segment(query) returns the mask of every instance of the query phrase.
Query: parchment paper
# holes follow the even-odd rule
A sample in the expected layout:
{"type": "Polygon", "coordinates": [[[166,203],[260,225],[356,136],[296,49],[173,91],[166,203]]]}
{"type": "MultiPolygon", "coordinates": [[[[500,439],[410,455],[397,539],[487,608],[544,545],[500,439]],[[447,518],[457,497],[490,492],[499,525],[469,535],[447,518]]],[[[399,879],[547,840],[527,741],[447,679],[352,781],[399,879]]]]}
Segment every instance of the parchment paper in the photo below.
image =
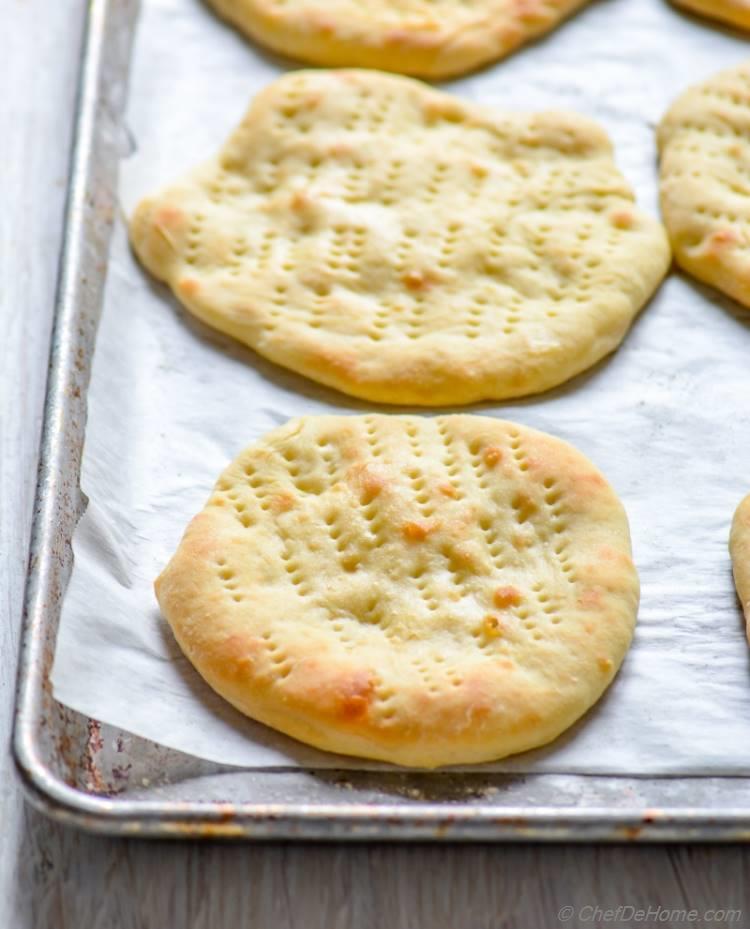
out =
{"type": "MultiPolygon", "coordinates": [[[[733,508],[750,486],[750,314],[676,273],[666,283],[615,355],[564,388],[525,402],[472,408],[547,430],[575,444],[605,472],[627,506],[642,583],[642,602],[634,645],[609,693],[580,724],[550,747],[495,766],[505,770],[629,774],[750,773],[750,662],[730,573],[727,540],[733,508]]],[[[151,583],[178,543],[188,519],[201,508],[220,470],[244,445],[293,415],[334,411],[355,413],[368,407],[286,372],[188,318],[164,288],[153,283],[132,259],[121,222],[115,232],[105,305],[94,363],[82,481],[90,505],[74,537],[75,567],[64,606],[53,672],[54,694],[59,700],[84,714],[199,757],[239,766],[297,765],[370,767],[364,763],[315,751],[244,719],[207,688],[180,654],[156,606],[151,583]]],[[[475,76],[447,85],[451,92],[500,108],[578,110],[601,121],[615,140],[618,161],[647,209],[657,213],[654,126],[672,99],[688,84],[743,59],[750,50],[740,37],[679,13],[662,0],[608,0],[593,3],[548,38],[475,76]]],[[[123,210],[215,151],[241,117],[253,95],[289,65],[265,54],[218,21],[199,0],[145,0],[133,63],[128,122],[134,150],[121,169],[123,210]]]]}

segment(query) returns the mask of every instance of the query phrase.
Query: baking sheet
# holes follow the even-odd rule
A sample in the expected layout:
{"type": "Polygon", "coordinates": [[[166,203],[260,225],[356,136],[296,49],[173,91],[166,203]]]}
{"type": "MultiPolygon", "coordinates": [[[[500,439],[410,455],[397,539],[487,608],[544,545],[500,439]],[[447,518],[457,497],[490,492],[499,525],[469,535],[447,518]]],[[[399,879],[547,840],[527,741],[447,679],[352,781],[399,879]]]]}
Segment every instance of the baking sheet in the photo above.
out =
{"type": "MultiPolygon", "coordinates": [[[[472,408],[544,429],[575,443],[603,469],[622,497],[629,513],[643,590],[636,641],[614,686],[585,720],[552,746],[482,770],[628,774],[745,774],[750,768],[750,666],[725,546],[735,503],[750,486],[750,418],[745,397],[750,351],[750,315],[707,290],[675,275],[666,283],[616,355],[560,390],[525,402],[472,408]]],[[[133,261],[121,223],[116,231],[91,386],[82,485],[91,502],[74,538],[75,567],[62,614],[53,674],[54,696],[77,711],[201,758],[240,766],[368,767],[363,763],[315,751],[243,718],[207,689],[179,653],[157,611],[150,583],[174,550],[189,517],[201,507],[221,469],[245,444],[294,414],[370,409],[275,367],[189,318],[133,261]]],[[[615,140],[619,162],[646,207],[656,211],[656,173],[653,126],[670,101],[685,85],[746,57],[747,43],[675,12],[660,0],[606,0],[592,5],[546,39],[502,64],[448,86],[452,92],[501,108],[569,108],[599,118],[615,140]]],[[[128,212],[137,199],[212,153],[243,113],[251,96],[287,66],[244,42],[196,0],[145,0],[136,47],[128,121],[134,151],[123,165],[122,202],[128,212]]]]}

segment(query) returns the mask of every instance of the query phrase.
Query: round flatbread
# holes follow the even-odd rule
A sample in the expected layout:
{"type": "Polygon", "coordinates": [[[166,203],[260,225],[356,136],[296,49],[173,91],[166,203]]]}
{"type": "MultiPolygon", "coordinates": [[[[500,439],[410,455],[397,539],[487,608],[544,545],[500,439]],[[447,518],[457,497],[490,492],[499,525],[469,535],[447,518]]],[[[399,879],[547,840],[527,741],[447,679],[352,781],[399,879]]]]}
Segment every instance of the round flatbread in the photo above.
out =
{"type": "Polygon", "coordinates": [[[701,84],[690,88],[672,105],[660,124],[658,138],[661,157],[661,201],[663,216],[678,264],[696,278],[714,286],[745,305],[750,306],[750,145],[750,66],[750,62],[720,73],[701,84]]]}
{"type": "Polygon", "coordinates": [[[631,190],[617,170],[606,135],[590,120],[564,113],[498,115],[404,78],[364,71],[297,72],[275,82],[256,99],[244,121],[215,159],[177,185],[141,203],[132,218],[131,237],[138,256],[154,275],[167,282],[191,312],[278,363],[355,396],[384,403],[443,405],[520,396],[548,389],[585,370],[615,348],[666,272],[671,257],[663,228],[636,208],[631,190]]]}
{"type": "Polygon", "coordinates": [[[750,29],[750,0],[673,0],[675,5],[702,16],[729,24],[745,30],[750,29]]]}
{"type": "Polygon", "coordinates": [[[738,595],[742,605],[747,623],[748,637],[750,641],[750,496],[748,496],[740,504],[735,514],[730,537],[730,552],[732,560],[734,577],[738,595]]]}
{"type": "Polygon", "coordinates": [[[554,28],[560,21],[582,5],[586,0],[457,0],[289,0],[209,0],[212,6],[226,19],[252,38],[281,54],[319,65],[367,67],[432,78],[445,78],[462,74],[505,56],[518,47],[554,28]]]}
{"type": "Polygon", "coordinates": [[[617,671],[630,642],[638,604],[638,580],[631,558],[627,518],[610,485],[583,455],[559,439],[512,423],[472,415],[431,418],[372,415],[311,417],[291,421],[246,450],[223,472],[205,509],[191,523],[173,559],[156,582],[158,601],[184,652],[210,685],[242,712],[300,740],[326,750],[421,767],[489,761],[547,743],[576,721],[599,697],[617,671]]]}

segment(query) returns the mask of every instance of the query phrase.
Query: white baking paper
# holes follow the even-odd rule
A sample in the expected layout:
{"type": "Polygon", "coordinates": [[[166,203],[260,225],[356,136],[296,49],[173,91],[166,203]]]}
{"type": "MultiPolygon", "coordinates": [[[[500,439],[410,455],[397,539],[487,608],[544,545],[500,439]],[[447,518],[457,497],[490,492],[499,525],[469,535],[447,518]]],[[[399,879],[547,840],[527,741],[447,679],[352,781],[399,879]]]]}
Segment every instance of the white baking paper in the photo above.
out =
{"type": "MultiPolygon", "coordinates": [[[[750,486],[750,315],[730,301],[674,273],[641,316],[618,353],[563,388],[527,401],[473,408],[549,431],[577,445],[605,472],[626,504],[643,588],[636,640],[615,683],[597,707],[575,728],[548,748],[495,766],[504,770],[629,774],[750,773],[750,661],[731,578],[727,541],[733,509],[750,486]]],[[[91,502],[74,538],[75,565],[63,612],[53,672],[54,696],[79,712],[201,758],[238,766],[368,766],[308,748],[243,718],[207,688],[181,655],[157,609],[151,583],[177,545],[188,519],[201,508],[219,472],[243,447],[287,418],[300,414],[361,411],[368,407],[287,372],[196,322],[135,264],[120,221],[116,230],[90,392],[82,486],[91,502]]],[[[605,0],[593,3],[545,39],[507,60],[447,87],[451,92],[498,108],[575,109],[601,121],[614,139],[619,164],[636,189],[642,206],[657,212],[654,126],[669,103],[686,85],[743,59],[750,49],[739,37],[679,13],[662,0],[605,0]]],[[[288,65],[256,48],[214,17],[199,0],[145,0],[137,38],[127,120],[135,151],[122,166],[123,210],[213,152],[242,116],[252,96],[288,65]]]]}

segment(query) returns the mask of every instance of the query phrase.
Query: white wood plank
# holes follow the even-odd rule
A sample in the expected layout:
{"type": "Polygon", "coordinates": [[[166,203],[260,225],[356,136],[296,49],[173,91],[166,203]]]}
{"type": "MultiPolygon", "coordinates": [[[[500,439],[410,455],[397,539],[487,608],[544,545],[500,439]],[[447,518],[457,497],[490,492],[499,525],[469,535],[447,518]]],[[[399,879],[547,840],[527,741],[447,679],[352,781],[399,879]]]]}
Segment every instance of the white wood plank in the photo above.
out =
{"type": "Polygon", "coordinates": [[[54,283],[68,158],[70,118],[83,3],[78,0],[53,5],[40,0],[0,0],[0,129],[0,204],[0,406],[0,686],[0,896],[0,927],[15,925],[3,908],[12,905],[17,855],[25,840],[23,810],[6,747],[10,736],[21,597],[26,560],[54,283]]]}
{"type": "Polygon", "coordinates": [[[446,927],[547,929],[584,922],[560,923],[555,915],[563,905],[718,907],[744,907],[746,916],[731,925],[750,926],[750,852],[740,848],[661,848],[645,849],[513,846],[333,846],[153,844],[95,839],[57,826],[23,808],[6,749],[9,737],[19,619],[63,199],[73,93],[83,0],[0,0],[0,87],[0,142],[2,158],[0,237],[0,625],[0,927],[47,929],[135,929],[191,926],[197,929],[300,926],[309,929],[446,927]]]}

